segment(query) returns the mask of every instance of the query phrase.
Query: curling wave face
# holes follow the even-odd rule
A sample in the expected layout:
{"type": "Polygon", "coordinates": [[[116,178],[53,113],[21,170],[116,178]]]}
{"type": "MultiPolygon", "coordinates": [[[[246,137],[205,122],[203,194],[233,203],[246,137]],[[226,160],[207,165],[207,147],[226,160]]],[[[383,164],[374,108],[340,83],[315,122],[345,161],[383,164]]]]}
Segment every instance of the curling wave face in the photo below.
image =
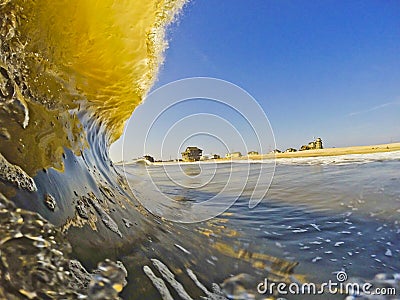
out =
{"type": "Polygon", "coordinates": [[[17,204],[41,212],[36,205],[23,200],[18,202],[21,193],[28,198],[46,198],[53,211],[61,210],[63,215],[69,215],[68,206],[57,205],[57,198],[64,198],[78,194],[77,190],[71,191],[70,186],[90,185],[98,192],[99,181],[109,182],[108,174],[113,173],[108,156],[108,145],[120,136],[124,123],[152,85],[165,48],[164,33],[166,25],[171,22],[185,1],[92,1],[15,1],[1,0],[0,5],[1,20],[0,25],[0,154],[0,187],[5,196],[16,199],[17,204]],[[56,195],[48,193],[49,185],[54,185],[56,195]],[[89,163],[99,174],[95,175],[89,168],[89,163]],[[68,184],[59,182],[63,177],[68,184]]]}
{"type": "Polygon", "coordinates": [[[9,160],[17,161],[22,168],[32,175],[39,169],[51,166],[62,170],[61,154],[64,146],[78,152],[87,146],[85,132],[82,127],[82,120],[77,119],[77,113],[84,110],[99,125],[104,124],[109,143],[118,138],[122,132],[124,123],[152,85],[162,58],[162,53],[165,47],[164,36],[165,26],[170,23],[185,1],[101,1],[8,1],[2,0],[0,4],[2,18],[0,31],[1,39],[0,65],[1,119],[2,137],[1,152],[9,160]]]}

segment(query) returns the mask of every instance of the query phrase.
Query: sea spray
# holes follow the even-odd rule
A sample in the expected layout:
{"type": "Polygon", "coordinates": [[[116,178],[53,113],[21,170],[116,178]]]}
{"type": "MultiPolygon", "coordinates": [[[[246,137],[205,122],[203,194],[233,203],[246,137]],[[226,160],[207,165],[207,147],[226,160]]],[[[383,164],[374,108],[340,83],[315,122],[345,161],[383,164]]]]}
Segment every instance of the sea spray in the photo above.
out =
{"type": "Polygon", "coordinates": [[[16,208],[16,207],[0,193],[0,299],[19,299],[23,298],[34,299],[77,299],[115,299],[126,283],[125,278],[127,274],[122,264],[117,264],[107,260],[99,264],[99,268],[93,273],[87,272],[80,262],[70,258],[71,247],[60,230],[35,213],[16,208]]]}

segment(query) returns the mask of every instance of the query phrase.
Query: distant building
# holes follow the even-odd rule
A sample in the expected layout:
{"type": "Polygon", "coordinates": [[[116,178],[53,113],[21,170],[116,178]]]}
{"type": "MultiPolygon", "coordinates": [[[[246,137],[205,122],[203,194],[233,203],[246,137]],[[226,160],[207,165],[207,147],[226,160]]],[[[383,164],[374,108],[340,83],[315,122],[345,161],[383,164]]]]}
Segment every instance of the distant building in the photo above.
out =
{"type": "Polygon", "coordinates": [[[315,142],[315,145],[316,149],[323,149],[322,140],[321,138],[317,138],[315,142]]]}
{"type": "Polygon", "coordinates": [[[182,160],[184,161],[188,161],[192,162],[195,161],[199,161],[202,155],[202,150],[197,147],[187,147],[185,151],[181,153],[182,155],[182,160]]]}
{"type": "Polygon", "coordinates": [[[297,150],[293,148],[289,148],[285,150],[285,153],[296,152],[297,152],[297,150]]]}
{"type": "Polygon", "coordinates": [[[249,155],[247,156],[258,155],[260,154],[256,151],[251,151],[247,153],[249,155]]]}
{"type": "Polygon", "coordinates": [[[307,145],[302,145],[300,149],[298,150],[301,151],[310,150],[309,146],[307,145]]]}
{"type": "Polygon", "coordinates": [[[143,158],[144,159],[150,162],[154,162],[155,161],[153,157],[149,155],[144,155],[143,158]]]}
{"type": "Polygon", "coordinates": [[[240,158],[242,156],[241,152],[231,152],[233,153],[228,153],[224,156],[227,158],[240,158]]]}
{"type": "Polygon", "coordinates": [[[283,153],[278,149],[276,149],[271,152],[273,153],[283,153]]]}
{"type": "Polygon", "coordinates": [[[217,154],[203,154],[200,159],[200,160],[204,161],[207,160],[218,159],[221,157],[217,154]]]}
{"type": "Polygon", "coordinates": [[[308,143],[308,145],[305,145],[301,146],[300,151],[309,150],[319,149],[323,149],[322,143],[322,139],[320,138],[315,139],[317,140],[308,143]]]}

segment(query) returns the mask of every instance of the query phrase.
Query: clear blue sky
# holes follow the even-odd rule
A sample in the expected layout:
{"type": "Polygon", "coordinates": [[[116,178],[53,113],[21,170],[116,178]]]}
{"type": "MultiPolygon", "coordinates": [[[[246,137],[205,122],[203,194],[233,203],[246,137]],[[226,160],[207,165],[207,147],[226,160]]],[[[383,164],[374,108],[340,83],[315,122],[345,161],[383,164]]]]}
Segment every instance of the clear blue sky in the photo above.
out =
{"type": "MultiPolygon", "coordinates": [[[[172,81],[188,77],[205,76],[220,78],[238,85],[251,94],[262,107],[270,121],[275,135],[277,148],[284,150],[289,147],[297,148],[318,136],[322,138],[326,147],[335,147],[400,141],[400,1],[294,1],[236,0],[206,1],[192,0],[184,9],[177,22],[168,29],[169,47],[165,54],[165,62],[161,69],[154,89],[172,81]]],[[[130,156],[135,157],[143,154],[143,146],[132,143],[130,156]]],[[[117,144],[110,150],[115,161],[120,159],[121,146],[117,144]]],[[[149,109],[156,104],[148,102],[143,105],[142,119],[146,117],[145,106],[149,109]]],[[[167,155],[176,157],[177,150],[170,148],[167,155]]],[[[223,151],[210,146],[207,152],[223,151]]],[[[244,152],[240,144],[230,146],[244,152]]],[[[160,155],[151,146],[155,156],[160,155]]]]}

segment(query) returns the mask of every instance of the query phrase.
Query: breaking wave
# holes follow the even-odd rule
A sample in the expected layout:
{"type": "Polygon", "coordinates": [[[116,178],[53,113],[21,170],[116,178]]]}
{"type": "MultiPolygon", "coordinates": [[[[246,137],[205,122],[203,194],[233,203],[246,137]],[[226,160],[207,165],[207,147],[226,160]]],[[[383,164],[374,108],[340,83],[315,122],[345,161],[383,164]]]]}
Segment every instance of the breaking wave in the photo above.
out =
{"type": "MultiPolygon", "coordinates": [[[[209,269],[200,264],[210,256],[221,264],[239,258],[241,253],[227,242],[217,242],[206,251],[193,249],[193,243],[202,244],[211,232],[223,234],[224,230],[210,223],[195,227],[177,225],[149,214],[133,196],[126,182],[108,156],[109,145],[120,137],[126,120],[143,99],[155,80],[166,47],[165,30],[186,3],[182,0],[123,1],[97,1],[0,0],[0,7],[0,182],[0,298],[11,299],[29,298],[72,299],[115,299],[122,290],[122,297],[132,299],[170,299],[171,295],[152,270],[158,271],[183,299],[190,299],[180,284],[169,275],[187,267],[187,276],[179,281],[198,287],[193,292],[195,297],[205,296],[209,299],[225,299],[221,287],[209,284],[225,278],[206,278],[209,269]],[[189,265],[195,266],[199,279],[189,265]],[[207,290],[200,280],[209,285],[207,290]],[[179,253],[187,249],[184,257],[179,253]],[[162,261],[169,262],[167,267],[162,261]]],[[[271,265],[271,272],[280,276],[292,271],[296,264],[268,256],[265,262],[271,265]]],[[[240,260],[250,266],[256,261],[248,251],[240,260]]],[[[235,272],[227,269],[223,274],[235,272]]]]}
{"type": "MultiPolygon", "coordinates": [[[[260,274],[281,282],[299,281],[294,272],[297,262],[280,258],[244,248],[234,238],[239,234],[225,225],[226,220],[222,218],[197,224],[177,224],[150,214],[133,195],[125,178],[109,158],[108,151],[110,144],[120,137],[126,121],[148,92],[155,80],[166,46],[165,35],[166,27],[173,22],[185,4],[185,0],[114,1],[79,0],[74,1],[58,0],[0,0],[0,280],[0,299],[115,299],[119,297],[134,299],[189,299],[202,297],[208,299],[253,299],[258,297],[252,284],[260,274]]],[[[140,177],[132,177],[132,182],[140,182],[140,177]]]]}

